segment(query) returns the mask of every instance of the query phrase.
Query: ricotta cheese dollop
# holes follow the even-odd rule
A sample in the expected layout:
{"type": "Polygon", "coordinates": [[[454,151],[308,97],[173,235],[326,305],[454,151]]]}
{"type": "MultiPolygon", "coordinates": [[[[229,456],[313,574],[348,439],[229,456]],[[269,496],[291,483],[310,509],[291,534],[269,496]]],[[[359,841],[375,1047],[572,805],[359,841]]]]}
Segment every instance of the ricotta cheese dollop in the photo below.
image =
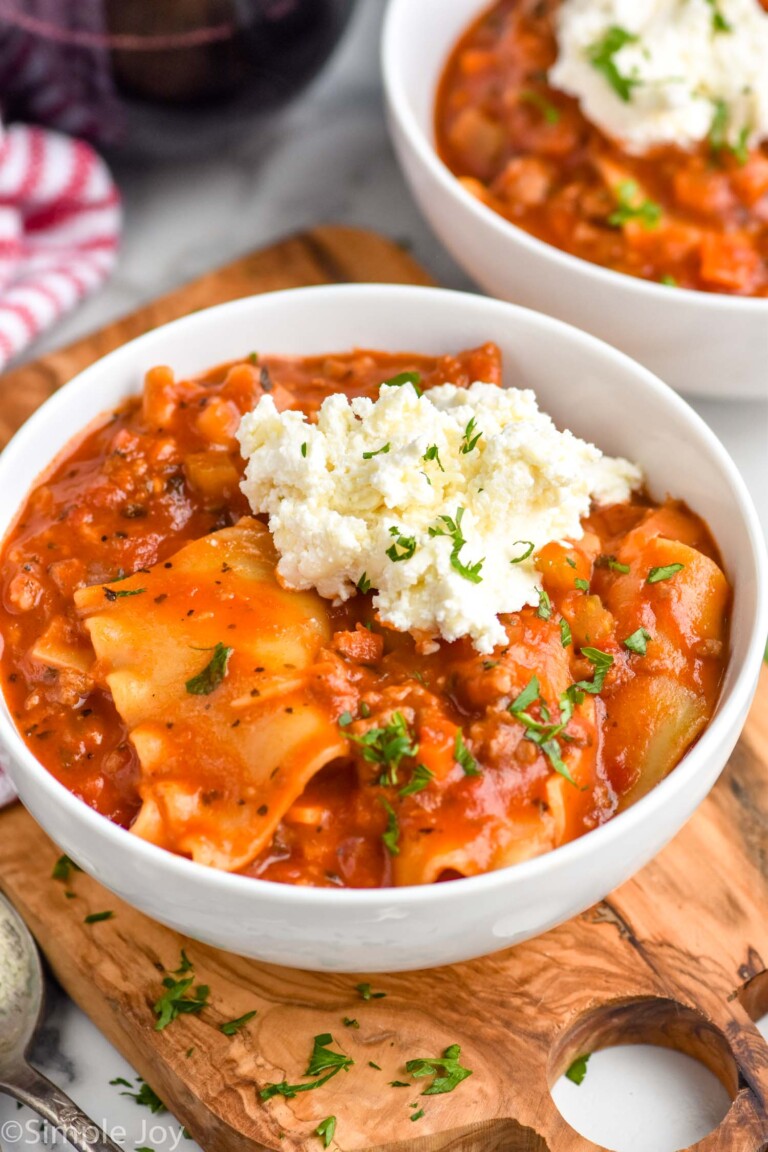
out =
{"type": "Polygon", "coordinates": [[[551,85],[577,98],[586,117],[611,137],[621,141],[630,152],[641,153],[655,145],[674,144],[689,148],[714,133],[732,148],[743,150],[768,137],[768,14],[757,0],[563,0],[557,19],[558,59],[548,74],[551,85]]]}
{"type": "Polygon", "coordinates": [[[295,590],[315,588],[321,596],[340,602],[371,587],[380,621],[400,630],[452,641],[468,634],[479,652],[488,652],[507,638],[498,616],[539,602],[535,551],[549,541],[582,536],[580,521],[592,503],[624,502],[641,481],[639,469],[625,460],[609,458],[568,431],[559,431],[548,415],[539,411],[534,392],[475,382],[466,390],[447,383],[420,395],[411,382],[400,386],[382,385],[377,401],[335,394],[324,400],[314,425],[297,411],[278,412],[270,395],[262,397],[254,411],[243,417],[238,434],[247,465],[242,487],[255,513],[266,513],[280,559],[277,571],[282,584],[295,590]]]}

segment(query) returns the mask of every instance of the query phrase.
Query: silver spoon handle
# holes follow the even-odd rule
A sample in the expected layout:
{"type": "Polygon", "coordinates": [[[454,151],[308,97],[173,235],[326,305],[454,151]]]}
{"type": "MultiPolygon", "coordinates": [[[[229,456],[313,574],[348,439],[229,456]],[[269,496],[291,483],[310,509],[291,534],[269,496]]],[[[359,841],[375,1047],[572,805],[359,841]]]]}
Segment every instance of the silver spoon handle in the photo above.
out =
{"type": "Polygon", "coordinates": [[[0,1088],[33,1110],[61,1132],[78,1152],[125,1152],[64,1093],[54,1084],[31,1066],[24,1064],[21,1068],[15,1069],[12,1081],[0,1081],[0,1088]]]}

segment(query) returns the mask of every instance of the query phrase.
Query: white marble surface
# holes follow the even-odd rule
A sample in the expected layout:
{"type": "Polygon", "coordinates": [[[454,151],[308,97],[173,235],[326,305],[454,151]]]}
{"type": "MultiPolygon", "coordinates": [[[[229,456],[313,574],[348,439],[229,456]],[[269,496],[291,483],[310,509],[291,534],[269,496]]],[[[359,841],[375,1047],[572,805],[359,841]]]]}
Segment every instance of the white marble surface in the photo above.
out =
{"type": "MultiPolygon", "coordinates": [[[[120,266],[110,285],[39,342],[33,353],[67,342],[195,275],[306,224],[335,221],[373,227],[409,243],[417,256],[445,285],[472,288],[422,222],[398,172],[384,128],[376,45],[383,0],[359,0],[357,18],[332,65],[265,141],[243,140],[210,160],[117,170],[126,205],[126,230],[120,266]]],[[[594,1056],[582,1087],[561,1081],[554,1094],[565,1114],[589,1137],[620,1152],[672,1152],[704,1134],[723,1112],[723,1094],[701,1067],[676,1054],[650,1050],[625,1049],[594,1056]]],[[[126,1148],[148,1147],[160,1152],[196,1149],[167,1114],[152,1115],[108,1082],[118,1076],[134,1081],[134,1073],[73,1005],[54,989],[48,1018],[35,1053],[36,1062],[98,1120],[104,1122],[126,1148]]],[[[768,532],[768,403],[707,403],[695,405],[732,452],[752,491],[768,532]]],[[[55,1141],[26,1112],[0,1096],[0,1149],[7,1152],[55,1141]]]]}

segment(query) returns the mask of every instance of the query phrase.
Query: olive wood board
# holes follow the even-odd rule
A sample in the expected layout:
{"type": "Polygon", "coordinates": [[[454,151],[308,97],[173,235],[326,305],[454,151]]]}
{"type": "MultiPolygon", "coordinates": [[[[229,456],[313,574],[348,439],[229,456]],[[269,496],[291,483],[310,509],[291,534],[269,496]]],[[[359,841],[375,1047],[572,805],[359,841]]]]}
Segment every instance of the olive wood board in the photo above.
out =
{"type": "MultiPolygon", "coordinates": [[[[556,1109],[548,1088],[577,1056],[614,1044],[648,1042],[676,1048],[701,1060],[722,1080],[733,1102],[721,1126],[693,1147],[699,1152],[768,1152],[768,1046],[753,1023],[768,1009],[768,668],[764,668],[755,703],[740,741],[717,787],[674,841],[636,877],[594,908],[544,936],[488,958],[447,968],[386,976],[310,974],[249,961],[182,938],[125,905],[83,873],[65,885],[50,876],[59,851],[18,804],[0,814],[0,887],[20,910],[64,988],[161,1097],[207,1152],[319,1152],[323,1144],[313,1130],[331,1113],[338,1119],[332,1148],[342,1152],[593,1152],[597,1146],[574,1132],[556,1109]],[[153,1010],[165,970],[177,968],[183,946],[194,966],[197,982],[210,985],[210,1006],[157,1032],[153,1010]],[[259,1087],[273,1081],[300,1082],[315,1035],[326,1032],[356,1063],[323,1087],[288,1099],[259,1100],[259,1087]],[[462,1062],[474,1072],[450,1094],[421,1096],[424,1079],[408,1089],[388,1086],[391,1080],[410,1081],[404,1061],[419,1056],[437,1056],[452,1043],[461,1044],[462,1062]],[[231,1038],[218,1025],[256,1009],[257,1015],[231,1038]],[[354,986],[367,980],[385,997],[364,1001],[354,986]],[[112,909],[115,918],[86,926],[86,914],[112,909]],[[344,1027],[343,1017],[356,1018],[360,1027],[344,1027]],[[413,1104],[425,1113],[412,1122],[413,1104]]],[[[97,357],[145,330],[198,308],[252,293],[300,285],[347,281],[431,282],[421,268],[393,242],[358,230],[328,226],[295,236],[204,277],[86,339],[16,370],[0,379],[0,444],[55,389],[97,357]]]]}

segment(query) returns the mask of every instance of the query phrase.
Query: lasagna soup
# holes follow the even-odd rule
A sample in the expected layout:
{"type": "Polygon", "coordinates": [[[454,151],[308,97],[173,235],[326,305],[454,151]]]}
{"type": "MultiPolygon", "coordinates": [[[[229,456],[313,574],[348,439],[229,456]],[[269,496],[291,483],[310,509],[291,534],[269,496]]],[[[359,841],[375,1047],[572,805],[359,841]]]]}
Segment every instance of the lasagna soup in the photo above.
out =
{"type": "Polygon", "coordinates": [[[500,353],[491,345],[440,357],[359,351],[298,359],[256,354],[188,380],[161,366],[148,372],[142,394],[97,421],[71,443],[30,493],[2,549],[2,685],[18,729],[37,760],[82,801],[138,836],[205,865],[284,883],[346,887],[423,884],[482,873],[539,855],[591,830],[634,802],[670,772],[713,715],[727,657],[730,589],[707,525],[680,501],[653,502],[643,489],[638,470],[555,428],[528,392],[502,391],[500,353]]]}
{"type": "Polygon", "coordinates": [[[608,269],[676,287],[753,297],[768,297],[768,0],[633,0],[498,0],[469,27],[447,61],[436,101],[435,134],[438,154],[467,190],[490,208],[544,242],[608,269]]]}

